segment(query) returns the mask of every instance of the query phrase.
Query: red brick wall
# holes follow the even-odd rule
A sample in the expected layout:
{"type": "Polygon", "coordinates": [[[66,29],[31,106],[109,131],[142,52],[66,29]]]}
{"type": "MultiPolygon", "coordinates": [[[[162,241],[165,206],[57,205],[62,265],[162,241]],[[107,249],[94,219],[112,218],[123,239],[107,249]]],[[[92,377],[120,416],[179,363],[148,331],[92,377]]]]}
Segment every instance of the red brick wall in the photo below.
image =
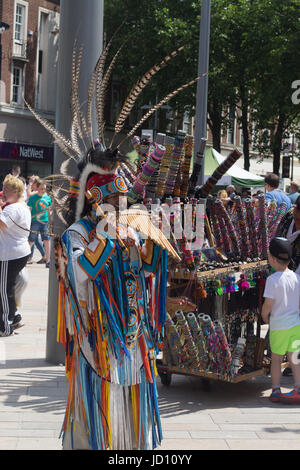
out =
{"type": "MultiPolygon", "coordinates": [[[[33,36],[27,36],[27,57],[29,61],[25,66],[25,98],[30,104],[34,104],[35,94],[36,61],[37,53],[38,27],[39,16],[38,14],[40,6],[46,9],[59,12],[59,2],[54,0],[27,0],[28,4],[28,20],[27,29],[33,31],[33,36]]],[[[15,0],[0,0],[0,17],[2,21],[9,24],[10,28],[2,34],[2,79],[6,85],[6,103],[10,103],[11,91],[12,50],[13,45],[14,15],[14,10],[15,0]]]]}

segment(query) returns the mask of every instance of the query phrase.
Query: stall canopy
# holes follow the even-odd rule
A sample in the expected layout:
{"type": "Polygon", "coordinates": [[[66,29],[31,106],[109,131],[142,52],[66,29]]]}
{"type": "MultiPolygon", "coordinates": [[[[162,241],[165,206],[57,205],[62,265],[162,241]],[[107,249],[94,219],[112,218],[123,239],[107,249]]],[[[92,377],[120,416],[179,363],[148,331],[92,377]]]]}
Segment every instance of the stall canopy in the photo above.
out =
{"type": "MultiPolygon", "coordinates": [[[[260,187],[264,186],[264,178],[260,176],[251,173],[241,168],[235,163],[228,171],[225,175],[225,177],[227,176],[225,185],[228,184],[232,184],[236,186],[245,187],[260,187]]],[[[207,148],[205,154],[205,179],[212,175],[216,168],[224,161],[226,157],[225,157],[212,148],[207,148]]],[[[218,185],[222,184],[221,180],[218,185]]]]}

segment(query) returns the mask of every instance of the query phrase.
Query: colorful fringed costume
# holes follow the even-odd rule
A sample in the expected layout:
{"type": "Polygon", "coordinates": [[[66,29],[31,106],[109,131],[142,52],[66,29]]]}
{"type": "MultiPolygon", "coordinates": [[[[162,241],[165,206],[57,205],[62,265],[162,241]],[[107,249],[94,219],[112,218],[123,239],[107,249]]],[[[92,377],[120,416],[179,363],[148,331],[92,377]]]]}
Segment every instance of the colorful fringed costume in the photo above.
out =
{"type": "MultiPolygon", "coordinates": [[[[54,210],[66,227],[66,231],[55,239],[59,293],[58,340],[64,345],[66,353],[66,372],[69,383],[69,392],[63,430],[64,449],[148,449],[157,447],[162,438],[155,381],[155,358],[161,345],[166,312],[167,252],[181,260],[168,241],[164,240],[159,229],[153,231],[148,223],[144,223],[143,214],[129,213],[127,225],[116,224],[119,235],[111,237],[98,226],[104,215],[100,206],[104,202],[119,210],[115,197],[127,195],[130,203],[134,203],[147,188],[151,175],[158,171],[160,161],[166,150],[163,146],[154,145],[155,149],[149,156],[146,150],[139,147],[141,173],[133,174],[134,170],[114,142],[121,132],[139,95],[154,75],[181,51],[183,46],[168,55],[144,74],[128,94],[114,125],[114,131],[110,144],[106,147],[104,110],[108,86],[114,65],[120,52],[116,52],[108,66],[106,62],[112,43],[111,39],[103,50],[90,77],[84,114],[79,97],[79,86],[83,47],[74,47],[72,61],[72,81],[70,105],[70,137],[63,134],[25,102],[28,108],[44,128],[51,134],[64,157],[57,174],[44,178],[51,185],[54,210]],[[149,229],[153,234],[142,244],[135,221],[139,226],[140,234],[149,229]],[[76,165],[75,175],[72,169],[72,160],[76,165]],[[148,155],[146,163],[141,160],[148,155]]],[[[199,80],[199,76],[170,93],[144,115],[118,144],[133,136],[142,123],[164,104],[184,89],[199,80]]],[[[134,143],[141,144],[138,137],[134,143]]]]}
{"type": "Polygon", "coordinates": [[[66,230],[62,237],[63,257],[67,261],[65,273],[60,280],[60,304],[59,339],[63,342],[66,353],[66,371],[69,384],[69,391],[64,426],[64,448],[117,449],[154,449],[161,441],[162,435],[157,400],[155,358],[161,344],[165,316],[166,274],[167,253],[151,241],[142,243],[134,229],[120,227],[120,234],[125,242],[123,246],[104,232],[95,233],[95,226],[88,218],[83,218],[66,230]]]}

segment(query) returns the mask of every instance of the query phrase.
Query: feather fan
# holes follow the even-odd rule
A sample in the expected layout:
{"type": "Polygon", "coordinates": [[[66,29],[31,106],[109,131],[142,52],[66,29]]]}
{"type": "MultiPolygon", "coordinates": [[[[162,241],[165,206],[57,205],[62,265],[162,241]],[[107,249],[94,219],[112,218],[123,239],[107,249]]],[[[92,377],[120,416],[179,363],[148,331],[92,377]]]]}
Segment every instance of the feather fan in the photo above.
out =
{"type": "Polygon", "coordinates": [[[150,215],[147,211],[143,210],[133,206],[129,209],[120,212],[119,217],[119,223],[133,228],[147,239],[148,238],[152,240],[162,248],[168,252],[177,262],[181,262],[181,258],[162,231],[152,223],[150,215]]]}

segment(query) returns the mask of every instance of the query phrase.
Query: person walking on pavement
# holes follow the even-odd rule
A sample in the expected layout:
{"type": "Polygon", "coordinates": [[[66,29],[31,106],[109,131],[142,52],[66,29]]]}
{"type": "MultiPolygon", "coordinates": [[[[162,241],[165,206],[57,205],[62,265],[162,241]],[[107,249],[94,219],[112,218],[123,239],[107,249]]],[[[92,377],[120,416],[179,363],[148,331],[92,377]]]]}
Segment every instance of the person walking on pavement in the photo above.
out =
{"type": "Polygon", "coordinates": [[[16,309],[15,289],[17,277],[25,266],[30,252],[28,237],[31,219],[30,212],[23,199],[24,185],[18,177],[9,175],[4,179],[3,190],[3,198],[6,205],[4,209],[0,208],[0,336],[12,336],[15,327],[21,322],[21,314],[16,315],[17,307],[16,309]]]}
{"type": "MultiPolygon", "coordinates": [[[[39,264],[46,264],[45,250],[41,239],[41,235],[39,233],[36,238],[34,243],[31,248],[31,254],[27,262],[27,264],[33,264],[33,256],[35,247],[37,248],[41,255],[41,259],[36,263],[39,264]]],[[[37,194],[37,184],[41,182],[41,180],[39,176],[33,175],[29,178],[27,188],[27,200],[28,200],[30,196],[37,194]]]]}
{"type": "Polygon", "coordinates": [[[264,302],[261,313],[263,321],[270,324],[270,344],[272,355],[271,370],[272,388],[272,392],[269,398],[272,402],[300,403],[300,367],[299,360],[295,359],[299,352],[300,348],[300,276],[295,273],[288,268],[292,254],[292,248],[290,243],[287,239],[280,237],[275,237],[270,241],[268,259],[271,266],[276,272],[267,278],[264,293],[264,302]],[[282,394],[280,388],[281,366],[283,358],[286,353],[293,373],[294,381],[294,389],[290,393],[282,394]]]}
{"type": "Polygon", "coordinates": [[[39,180],[36,184],[37,193],[29,197],[27,204],[31,209],[32,222],[31,225],[31,232],[29,236],[29,241],[31,249],[38,239],[40,233],[44,247],[45,253],[45,264],[48,269],[50,266],[50,239],[48,223],[49,223],[49,216],[48,209],[51,204],[51,200],[50,196],[46,193],[46,184],[39,180]]]}

